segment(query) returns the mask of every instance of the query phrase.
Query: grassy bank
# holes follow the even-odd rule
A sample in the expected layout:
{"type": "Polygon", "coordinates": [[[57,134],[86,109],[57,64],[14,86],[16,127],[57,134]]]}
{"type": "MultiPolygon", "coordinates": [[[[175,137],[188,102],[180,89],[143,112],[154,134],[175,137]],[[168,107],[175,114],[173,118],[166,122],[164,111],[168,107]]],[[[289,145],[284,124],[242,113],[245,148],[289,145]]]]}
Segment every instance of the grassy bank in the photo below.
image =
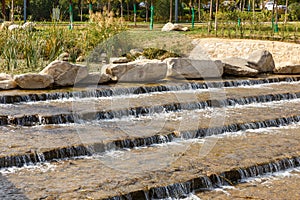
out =
{"type": "Polygon", "coordinates": [[[280,22],[278,25],[278,32],[275,31],[275,24],[258,20],[243,20],[240,24],[236,21],[220,20],[218,22],[217,30],[215,30],[214,22],[196,23],[193,29],[190,22],[182,25],[192,28],[190,32],[161,32],[160,30],[164,23],[159,24],[155,23],[154,30],[149,31],[149,23],[141,22],[136,26],[132,23],[125,23],[119,19],[114,17],[112,13],[96,13],[92,17],[90,22],[84,23],[76,23],[73,30],[68,30],[68,23],[38,23],[34,31],[19,30],[13,31],[5,30],[1,30],[0,45],[0,71],[15,74],[30,72],[38,72],[63,52],[68,52],[70,55],[69,61],[74,62],[79,55],[90,56],[92,61],[98,62],[97,58],[101,57],[101,52],[109,53],[108,57],[115,56],[120,56],[126,53],[131,49],[136,48],[157,48],[166,50],[183,56],[188,54],[194,47],[191,43],[193,38],[210,37],[232,38],[273,40],[299,43],[300,35],[299,29],[300,27],[300,22],[286,23],[280,22]]]}
{"type": "Polygon", "coordinates": [[[70,55],[70,62],[74,62],[78,56],[87,54],[100,43],[104,40],[116,34],[121,31],[126,29],[125,23],[119,19],[113,17],[113,13],[96,13],[91,17],[91,21],[85,24],[77,24],[73,30],[69,30],[68,27],[63,24],[56,24],[54,23],[45,25],[37,24],[35,30],[15,30],[11,31],[4,29],[0,31],[1,36],[0,39],[0,68],[1,72],[5,72],[17,74],[19,73],[40,71],[45,65],[54,60],[57,56],[63,52],[68,52],[70,55]]]}

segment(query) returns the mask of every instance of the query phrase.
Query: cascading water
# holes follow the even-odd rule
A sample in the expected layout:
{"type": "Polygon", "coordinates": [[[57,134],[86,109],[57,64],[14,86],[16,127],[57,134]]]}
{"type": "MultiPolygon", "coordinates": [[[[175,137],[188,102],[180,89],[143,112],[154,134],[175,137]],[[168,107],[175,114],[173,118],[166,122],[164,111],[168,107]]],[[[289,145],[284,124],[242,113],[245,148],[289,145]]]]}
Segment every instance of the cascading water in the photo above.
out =
{"type": "MultiPolygon", "coordinates": [[[[36,135],[29,138],[34,141],[20,149],[17,142],[9,147],[16,153],[9,153],[7,149],[0,157],[0,168],[15,167],[21,167],[55,160],[58,169],[55,173],[60,174],[70,183],[76,184],[81,172],[87,178],[90,172],[92,178],[86,180],[88,186],[97,185],[97,189],[101,195],[100,199],[156,199],[187,198],[192,194],[234,184],[239,184],[250,178],[265,174],[272,173],[300,166],[300,157],[284,158],[280,157],[276,160],[265,159],[265,162],[258,162],[253,165],[242,165],[238,168],[233,165],[225,170],[220,169],[215,174],[209,166],[215,160],[206,160],[190,152],[182,152],[178,150],[184,146],[191,147],[204,144],[208,140],[217,135],[226,139],[225,133],[243,132],[243,137],[248,138],[248,130],[271,129],[277,127],[283,134],[285,129],[296,135],[296,131],[291,131],[293,123],[297,128],[300,121],[300,114],[297,109],[300,97],[300,90],[292,86],[298,86],[300,77],[285,78],[271,78],[247,80],[226,80],[221,82],[213,81],[206,83],[199,81],[169,85],[165,83],[153,86],[113,88],[109,86],[93,89],[51,93],[15,95],[1,95],[0,100],[3,104],[11,104],[8,110],[0,116],[0,127],[4,134],[6,127],[16,127],[16,142],[24,130],[40,127],[41,136],[36,135]],[[80,143],[74,142],[64,146],[44,143],[39,147],[34,145],[35,137],[44,137],[48,130],[49,137],[55,142],[60,134],[68,143],[73,135],[64,132],[63,127],[68,130],[72,126],[79,127],[88,125],[95,128],[94,132],[88,132],[83,136],[90,137],[89,143],[80,143]],[[115,96],[121,99],[126,98],[138,102],[133,105],[109,109],[99,106],[92,113],[89,109],[78,112],[68,111],[68,102],[86,102],[91,104],[99,101],[99,105],[115,96]],[[192,94],[200,98],[195,101],[180,102],[172,101],[162,104],[140,105],[148,98],[159,99],[170,94],[170,91],[178,92],[175,96],[179,94],[192,94]],[[226,109],[227,121],[222,125],[209,124],[210,115],[219,109],[226,109]],[[212,99],[204,91],[208,88],[216,88],[211,92],[219,93],[218,88],[226,88],[226,98],[212,99]],[[175,165],[168,163],[165,168],[157,168],[149,161],[154,161],[163,166],[163,161],[179,155],[178,160],[183,159],[182,163],[175,165]],[[135,171],[119,171],[114,164],[115,159],[123,166],[131,165],[141,169],[135,171]],[[147,121],[153,121],[154,126],[161,123],[165,126],[155,133],[148,133],[147,121]],[[119,159],[114,157],[108,161],[106,153],[121,151],[119,159]],[[238,86],[252,86],[255,85],[265,85],[255,91],[238,86]],[[168,144],[179,151],[168,154],[159,153],[166,152],[168,144]],[[165,174],[169,175],[170,180],[162,183],[157,180],[165,174]],[[131,164],[127,164],[137,155],[141,160],[131,164]],[[69,175],[63,174],[70,172],[69,168],[77,169],[76,173],[69,175]],[[259,116],[260,112],[270,114],[264,117],[259,116]],[[144,172],[142,166],[149,164],[144,172]],[[61,106],[56,110],[50,110],[56,106],[61,106]],[[163,159],[158,155],[169,155],[163,159]],[[147,162],[141,164],[143,156],[147,162]],[[124,186],[129,191],[120,190],[124,186]],[[29,109],[38,109],[35,113],[29,109]],[[243,120],[239,119],[239,115],[243,115],[243,120]],[[289,87],[287,81],[294,85],[289,87]],[[118,135],[123,129],[125,133],[118,135]],[[191,161],[184,160],[187,156],[191,161]],[[88,165],[91,161],[95,165],[88,165]],[[118,122],[122,127],[117,127],[118,122]],[[197,121],[193,120],[198,117],[197,121]]],[[[21,181],[28,180],[23,170],[21,174],[11,172],[8,177],[19,177],[21,181]]],[[[241,162],[239,152],[232,151],[232,160],[241,162]]],[[[62,189],[62,191],[85,191],[80,186],[72,188],[62,189]]],[[[52,177],[51,171],[41,172],[40,176],[52,177]]],[[[256,133],[255,138],[266,133],[256,133]]],[[[34,172],[27,172],[31,176],[35,176],[34,172]]],[[[68,187],[67,183],[60,187],[68,187]]],[[[12,179],[18,184],[18,179],[12,179]]],[[[29,188],[35,184],[28,184],[29,188]]]]}
{"type": "Polygon", "coordinates": [[[230,80],[221,82],[217,81],[215,82],[211,81],[207,83],[195,82],[183,83],[175,85],[169,85],[147,86],[141,86],[125,88],[121,88],[105,87],[97,89],[92,89],[85,91],[75,91],[43,93],[37,94],[32,93],[21,95],[0,95],[0,104],[12,104],[22,102],[29,102],[42,101],[62,99],[77,98],[88,98],[93,97],[97,98],[102,97],[107,97],[120,95],[141,94],[159,92],[173,91],[192,90],[212,88],[228,87],[249,86],[254,85],[274,83],[287,82],[295,82],[300,80],[300,76],[295,76],[293,77],[271,78],[267,78],[248,80],[230,80]]]}
{"type": "Polygon", "coordinates": [[[266,164],[257,165],[242,169],[238,169],[225,172],[219,175],[215,174],[208,176],[204,176],[197,178],[192,179],[186,182],[169,185],[164,187],[160,187],[152,188],[147,191],[141,191],[125,194],[127,195],[118,196],[105,199],[106,200],[112,200],[119,199],[117,200],[134,199],[146,200],[149,199],[160,199],[173,198],[177,199],[182,198],[189,196],[189,194],[201,191],[213,190],[215,188],[239,183],[244,181],[248,178],[278,172],[289,169],[299,167],[300,165],[300,160],[299,156],[294,158],[280,160],[266,164]]]}
{"type": "Polygon", "coordinates": [[[170,112],[176,112],[184,110],[192,110],[210,108],[230,106],[243,105],[251,104],[256,103],[261,103],[277,101],[297,99],[300,98],[300,92],[298,93],[272,94],[266,95],[254,96],[239,98],[231,98],[219,100],[210,100],[197,102],[181,103],[175,103],[169,104],[150,107],[142,107],[130,108],[125,110],[103,111],[95,111],[91,113],[88,112],[79,114],[75,113],[70,113],[54,115],[45,116],[37,115],[27,115],[14,117],[10,116],[0,116],[0,125],[12,125],[31,126],[45,124],[54,124],[73,123],[77,121],[84,120],[102,120],[118,118],[133,116],[137,117],[145,115],[151,115],[155,113],[170,112]],[[96,117],[94,119],[90,117],[96,117]]]}

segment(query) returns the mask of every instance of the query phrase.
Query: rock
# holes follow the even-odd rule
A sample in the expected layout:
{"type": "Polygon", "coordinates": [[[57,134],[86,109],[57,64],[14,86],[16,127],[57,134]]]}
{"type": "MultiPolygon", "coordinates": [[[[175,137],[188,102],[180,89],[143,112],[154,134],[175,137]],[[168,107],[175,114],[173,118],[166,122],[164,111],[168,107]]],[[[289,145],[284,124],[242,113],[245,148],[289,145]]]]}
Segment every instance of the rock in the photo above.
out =
{"type": "Polygon", "coordinates": [[[17,87],[17,83],[13,80],[1,80],[0,83],[0,89],[5,89],[5,90],[9,89],[13,89],[17,87]]]}
{"type": "Polygon", "coordinates": [[[123,63],[127,63],[131,61],[131,60],[125,57],[113,57],[111,58],[110,59],[110,63],[116,64],[123,63]]]}
{"type": "Polygon", "coordinates": [[[68,61],[70,56],[69,53],[65,52],[62,53],[58,56],[56,60],[64,61],[68,61]]]}
{"type": "Polygon", "coordinates": [[[167,23],[163,26],[163,27],[161,31],[167,32],[172,31],[174,27],[173,23],[169,22],[167,23]]]}
{"type": "Polygon", "coordinates": [[[300,74],[300,64],[284,63],[282,63],[274,69],[274,73],[281,74],[300,74]]]}
{"type": "Polygon", "coordinates": [[[84,62],[85,60],[84,56],[79,56],[76,60],[76,62],[84,62]]]}
{"type": "Polygon", "coordinates": [[[181,31],[189,31],[189,28],[187,27],[183,27],[182,26],[181,31]]]}
{"type": "Polygon", "coordinates": [[[47,75],[38,74],[32,73],[27,74],[15,75],[14,80],[20,88],[25,89],[43,89],[48,87],[52,85],[54,81],[52,77],[53,76],[47,75]]]}
{"type": "Polygon", "coordinates": [[[130,53],[133,57],[137,57],[142,55],[143,54],[143,50],[141,49],[132,49],[131,48],[130,53]]]}
{"type": "Polygon", "coordinates": [[[95,85],[108,82],[113,79],[112,78],[110,75],[104,73],[98,72],[91,72],[93,73],[89,73],[87,77],[83,79],[78,83],[83,84],[95,84],[95,85]]]}
{"type": "Polygon", "coordinates": [[[0,89],[13,89],[17,87],[17,84],[13,79],[11,75],[3,73],[0,73],[0,89]]]}
{"type": "Polygon", "coordinates": [[[145,56],[141,55],[137,57],[136,60],[146,60],[147,58],[145,56]]]}
{"type": "Polygon", "coordinates": [[[6,21],[2,23],[0,29],[1,30],[9,29],[8,28],[9,26],[13,24],[13,22],[7,21],[6,21]]]}
{"type": "Polygon", "coordinates": [[[51,63],[39,73],[42,74],[46,74],[52,76],[54,80],[54,84],[60,86],[71,86],[85,78],[88,74],[88,70],[86,66],[70,64],[70,63],[63,61],[54,61],[51,63]]]}
{"type": "Polygon", "coordinates": [[[188,31],[189,29],[188,27],[184,27],[178,24],[174,24],[170,22],[168,22],[168,23],[164,25],[161,31],[169,32],[170,31],[188,31]]]}
{"type": "Polygon", "coordinates": [[[0,81],[9,80],[13,80],[12,76],[8,74],[4,73],[0,73],[0,81]]]}
{"type": "Polygon", "coordinates": [[[121,64],[113,64],[109,65],[106,69],[107,74],[109,74],[114,77],[115,76],[117,77],[118,81],[127,82],[148,82],[157,81],[165,78],[167,73],[167,64],[159,60],[137,60],[132,62],[121,64]]]}
{"type": "Polygon", "coordinates": [[[16,25],[17,24],[13,24],[9,26],[8,29],[9,31],[18,30],[22,29],[22,26],[16,25]]]}
{"type": "Polygon", "coordinates": [[[224,73],[229,75],[242,76],[255,76],[259,74],[259,71],[255,69],[249,67],[247,60],[241,58],[237,58],[233,57],[231,58],[223,59],[222,62],[224,65],[224,73]]]}
{"type": "Polygon", "coordinates": [[[32,31],[35,29],[36,24],[32,22],[27,22],[23,24],[22,27],[23,30],[32,31]]]}
{"type": "Polygon", "coordinates": [[[223,73],[223,65],[220,61],[204,60],[200,60],[185,58],[168,58],[163,62],[166,62],[170,71],[169,72],[168,76],[174,77],[175,76],[181,76],[185,78],[192,79],[206,78],[221,77],[223,73]]]}
{"type": "Polygon", "coordinates": [[[257,70],[260,72],[273,72],[275,65],[272,54],[268,51],[264,50],[258,50],[250,54],[250,55],[247,60],[249,67],[257,70]]]}

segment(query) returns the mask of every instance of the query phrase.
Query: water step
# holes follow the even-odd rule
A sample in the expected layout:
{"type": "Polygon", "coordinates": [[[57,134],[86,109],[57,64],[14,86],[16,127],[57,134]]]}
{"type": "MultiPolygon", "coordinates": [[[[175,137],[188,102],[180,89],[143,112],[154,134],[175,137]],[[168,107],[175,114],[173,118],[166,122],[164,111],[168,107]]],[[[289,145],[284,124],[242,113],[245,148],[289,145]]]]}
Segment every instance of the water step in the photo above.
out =
{"type": "Polygon", "coordinates": [[[299,156],[300,148],[299,144],[300,138],[299,125],[289,127],[280,127],[258,131],[247,131],[239,135],[225,135],[219,138],[214,137],[199,141],[191,141],[148,148],[134,149],[130,151],[115,151],[86,158],[53,162],[49,170],[41,169],[20,169],[12,173],[2,173],[5,178],[23,191],[26,196],[31,199],[39,198],[82,199],[92,198],[101,199],[121,199],[125,197],[131,199],[143,199],[147,196],[153,198],[183,197],[191,192],[211,189],[222,184],[235,184],[244,178],[300,166],[299,156]],[[207,154],[203,155],[201,150],[206,144],[217,139],[215,144],[207,154]]]}
{"type": "MultiPolygon", "coordinates": [[[[300,157],[295,157],[293,158],[286,158],[272,162],[266,163],[262,163],[254,165],[249,167],[230,170],[231,171],[226,171],[220,174],[213,174],[209,176],[203,176],[192,179],[181,183],[177,183],[161,187],[155,187],[151,188],[146,191],[142,190],[136,191],[123,195],[107,198],[104,200],[125,200],[129,199],[136,200],[161,199],[173,198],[177,199],[182,198],[187,198],[190,194],[201,191],[213,190],[213,189],[222,187],[223,186],[230,186],[238,184],[239,182],[248,178],[255,177],[272,173],[283,171],[288,169],[292,169],[300,166],[300,157]],[[244,175],[247,174],[247,176],[244,175]]],[[[201,194],[198,195],[201,196],[201,194]]]]}
{"type": "Polygon", "coordinates": [[[3,91],[0,97],[0,104],[10,104],[22,102],[26,102],[43,101],[52,100],[73,98],[102,97],[107,97],[121,95],[141,94],[157,92],[175,91],[188,90],[203,89],[212,88],[229,87],[246,86],[263,84],[285,82],[292,82],[300,80],[300,76],[294,75],[289,75],[287,76],[274,76],[259,78],[248,78],[244,80],[242,79],[237,80],[235,79],[228,79],[213,81],[214,80],[198,81],[193,81],[179,80],[166,82],[159,84],[146,84],[143,86],[136,84],[123,84],[103,86],[98,86],[97,89],[91,89],[90,87],[77,85],[73,88],[59,89],[46,92],[40,90],[34,91],[15,90],[9,91],[3,91]]]}
{"type": "Polygon", "coordinates": [[[300,181],[300,167],[291,169],[276,173],[269,174],[253,178],[249,178],[242,180],[242,183],[234,186],[217,188],[206,192],[197,192],[193,197],[198,196],[201,200],[220,199],[229,200],[242,198],[243,199],[300,199],[299,187],[298,184],[300,181]]]}
{"type": "Polygon", "coordinates": [[[291,124],[300,122],[300,101],[285,101],[274,103],[267,103],[259,105],[255,104],[241,107],[234,107],[223,110],[219,108],[211,110],[190,111],[174,113],[159,116],[155,116],[151,119],[147,118],[143,119],[141,118],[137,121],[129,119],[117,121],[107,121],[67,126],[38,126],[30,128],[22,127],[1,127],[1,139],[3,144],[2,151],[0,155],[0,168],[7,167],[18,166],[19,167],[28,164],[80,156],[112,150],[117,150],[126,148],[147,147],[156,144],[168,143],[180,139],[187,139],[200,138],[230,132],[244,131],[250,129],[259,129],[271,127],[287,126],[291,124]],[[223,120],[221,118],[224,113],[226,113],[223,120]],[[222,116],[214,116],[216,113],[222,116]],[[151,122],[149,127],[149,119],[151,122]]]}
{"type": "Polygon", "coordinates": [[[9,108],[5,104],[0,107],[1,116],[0,117],[0,125],[15,125],[30,126],[44,124],[59,124],[79,122],[81,119],[88,120],[96,120],[119,118],[127,116],[133,116],[137,117],[141,115],[146,115],[156,113],[168,112],[172,111],[201,109],[209,107],[218,107],[238,105],[244,105],[252,103],[269,102],[274,101],[295,99],[300,97],[300,83],[286,84],[274,85],[256,88],[231,88],[196,93],[192,92],[160,94],[154,94],[149,96],[108,99],[107,98],[82,101],[66,102],[55,102],[9,105],[9,108]]]}

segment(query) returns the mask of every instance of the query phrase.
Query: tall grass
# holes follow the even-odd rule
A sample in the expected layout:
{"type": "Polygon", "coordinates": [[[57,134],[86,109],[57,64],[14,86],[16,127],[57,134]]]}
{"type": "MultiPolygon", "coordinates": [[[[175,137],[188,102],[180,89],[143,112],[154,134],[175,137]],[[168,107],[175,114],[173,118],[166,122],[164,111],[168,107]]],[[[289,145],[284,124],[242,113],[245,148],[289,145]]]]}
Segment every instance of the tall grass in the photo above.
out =
{"type": "Polygon", "coordinates": [[[11,73],[38,72],[49,63],[54,60],[63,52],[68,52],[70,55],[70,61],[74,62],[79,55],[86,55],[101,42],[123,30],[126,29],[126,25],[119,19],[115,18],[113,14],[106,11],[105,12],[92,14],[90,22],[81,26],[77,26],[72,30],[70,30],[65,26],[58,25],[54,23],[46,26],[39,26],[35,31],[23,30],[16,30],[12,31],[6,30],[0,30],[0,71],[11,73]]]}

